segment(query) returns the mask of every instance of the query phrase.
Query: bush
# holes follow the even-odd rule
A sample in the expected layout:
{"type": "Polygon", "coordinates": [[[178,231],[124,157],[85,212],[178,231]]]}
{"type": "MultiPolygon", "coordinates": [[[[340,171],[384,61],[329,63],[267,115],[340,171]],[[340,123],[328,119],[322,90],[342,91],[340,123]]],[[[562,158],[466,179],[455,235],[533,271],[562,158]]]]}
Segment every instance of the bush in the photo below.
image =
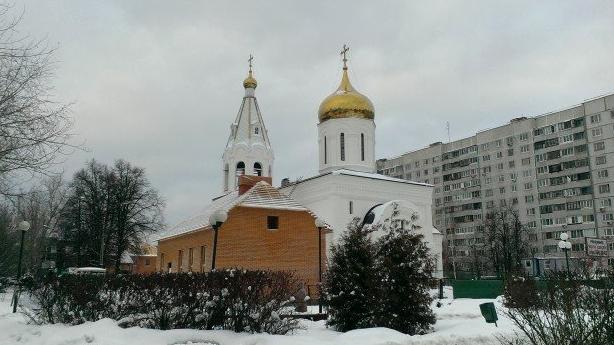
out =
{"type": "Polygon", "coordinates": [[[428,292],[432,283],[433,262],[429,250],[416,230],[420,227],[414,224],[417,219],[415,215],[408,219],[397,219],[398,211],[394,208],[392,217],[376,228],[362,228],[356,221],[352,222],[338,243],[332,247],[329,268],[323,287],[323,300],[329,311],[328,324],[340,331],[371,327],[387,327],[409,334],[420,334],[428,332],[436,319],[431,307],[432,298],[428,292]],[[372,239],[374,230],[384,234],[376,241],[372,239]]]}
{"type": "Polygon", "coordinates": [[[554,274],[538,284],[531,279],[510,279],[507,284],[505,295],[505,304],[510,308],[503,313],[510,318],[520,331],[513,339],[500,338],[501,344],[564,345],[576,345],[585,344],[589,345],[614,344],[614,275],[611,274],[600,283],[598,288],[589,286],[584,281],[573,279],[569,280],[565,274],[554,274]]]}
{"type": "Polygon", "coordinates": [[[196,329],[223,329],[238,332],[265,332],[273,334],[285,334],[297,327],[297,320],[280,317],[290,306],[292,295],[297,289],[297,283],[288,272],[225,270],[206,273],[155,274],[149,275],[67,275],[59,277],[48,277],[28,290],[37,307],[25,311],[35,322],[76,324],[107,318],[118,320],[118,324],[123,327],[136,326],[159,329],[191,328],[196,329]]]}
{"type": "Polygon", "coordinates": [[[348,231],[343,234],[339,243],[331,247],[331,258],[323,288],[323,304],[328,307],[328,325],[333,326],[340,331],[347,331],[359,328],[373,327],[374,321],[375,290],[378,283],[375,265],[376,261],[375,246],[369,238],[369,232],[364,230],[355,221],[348,227],[348,231]]]}

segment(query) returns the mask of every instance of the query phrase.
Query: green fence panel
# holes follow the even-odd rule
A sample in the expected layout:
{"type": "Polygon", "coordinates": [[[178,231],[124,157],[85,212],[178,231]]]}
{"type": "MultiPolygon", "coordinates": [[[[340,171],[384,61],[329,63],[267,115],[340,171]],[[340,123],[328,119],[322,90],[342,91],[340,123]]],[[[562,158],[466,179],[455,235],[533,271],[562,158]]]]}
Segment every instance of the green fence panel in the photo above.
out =
{"type": "Polygon", "coordinates": [[[490,299],[502,295],[504,290],[504,285],[502,280],[452,280],[453,294],[454,299],[455,298],[490,299]]]}

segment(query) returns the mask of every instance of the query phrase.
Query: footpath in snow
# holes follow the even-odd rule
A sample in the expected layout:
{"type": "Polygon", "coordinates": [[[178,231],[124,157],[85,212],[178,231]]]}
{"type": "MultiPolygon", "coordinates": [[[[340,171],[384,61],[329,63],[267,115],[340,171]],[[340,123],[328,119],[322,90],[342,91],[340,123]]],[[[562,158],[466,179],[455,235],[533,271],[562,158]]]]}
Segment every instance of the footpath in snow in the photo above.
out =
{"type": "MultiPolygon", "coordinates": [[[[279,335],[236,333],[228,331],[174,330],[165,331],[139,328],[120,328],[112,319],[105,319],[76,326],[56,325],[45,325],[41,326],[29,324],[23,315],[11,313],[10,294],[0,294],[0,345],[78,345],[82,344],[127,345],[165,345],[182,344],[203,345],[207,344],[232,345],[277,345],[281,344],[296,345],[385,345],[402,344],[447,345],[498,345],[495,335],[504,333],[508,334],[513,332],[513,325],[499,313],[499,327],[484,322],[479,310],[479,303],[494,302],[498,309],[503,307],[499,300],[443,299],[441,308],[434,307],[437,317],[434,333],[418,336],[409,336],[387,328],[363,329],[342,333],[326,328],[324,321],[315,322],[303,321],[302,328],[291,335],[279,335]]],[[[445,295],[451,295],[449,289],[445,295]]]]}

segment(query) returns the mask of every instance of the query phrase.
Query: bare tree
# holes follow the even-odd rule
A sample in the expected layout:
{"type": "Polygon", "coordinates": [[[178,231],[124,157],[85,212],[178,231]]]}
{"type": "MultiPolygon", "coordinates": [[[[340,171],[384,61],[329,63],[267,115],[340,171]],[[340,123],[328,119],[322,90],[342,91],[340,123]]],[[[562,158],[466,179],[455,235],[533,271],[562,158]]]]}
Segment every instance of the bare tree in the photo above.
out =
{"type": "Polygon", "coordinates": [[[35,174],[46,173],[51,166],[59,162],[64,155],[72,151],[73,146],[69,143],[72,121],[68,115],[70,105],[58,103],[53,99],[51,81],[54,75],[54,64],[52,58],[54,51],[46,45],[44,40],[36,41],[20,35],[17,30],[20,18],[12,18],[10,14],[11,6],[0,5],[0,194],[13,194],[14,183],[11,178],[24,173],[35,174]]]}
{"type": "Polygon", "coordinates": [[[106,267],[113,265],[118,271],[123,252],[138,252],[145,239],[146,235],[158,231],[163,226],[162,213],[164,203],[146,177],[144,169],[134,166],[123,160],[117,160],[112,168],[92,160],[82,169],[76,173],[71,184],[71,194],[63,213],[61,226],[64,234],[71,244],[72,265],[98,265],[106,267]]]}
{"type": "Polygon", "coordinates": [[[498,275],[502,273],[507,274],[511,273],[517,270],[521,267],[521,260],[525,258],[529,252],[528,238],[529,232],[525,225],[521,223],[517,210],[507,207],[493,209],[486,214],[484,225],[484,238],[487,250],[490,252],[493,266],[498,275]]]}

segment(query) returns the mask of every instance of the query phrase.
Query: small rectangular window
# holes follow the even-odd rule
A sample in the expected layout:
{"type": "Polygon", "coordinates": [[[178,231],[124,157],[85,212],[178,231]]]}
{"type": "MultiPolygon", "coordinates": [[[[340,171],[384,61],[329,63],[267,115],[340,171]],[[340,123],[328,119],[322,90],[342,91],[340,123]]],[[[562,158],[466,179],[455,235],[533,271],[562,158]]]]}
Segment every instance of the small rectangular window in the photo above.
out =
{"type": "Polygon", "coordinates": [[[349,214],[353,214],[353,201],[349,201],[349,214]]]}
{"type": "Polygon", "coordinates": [[[268,230],[277,230],[279,226],[279,217],[277,216],[267,216],[267,226],[268,230]]]}

